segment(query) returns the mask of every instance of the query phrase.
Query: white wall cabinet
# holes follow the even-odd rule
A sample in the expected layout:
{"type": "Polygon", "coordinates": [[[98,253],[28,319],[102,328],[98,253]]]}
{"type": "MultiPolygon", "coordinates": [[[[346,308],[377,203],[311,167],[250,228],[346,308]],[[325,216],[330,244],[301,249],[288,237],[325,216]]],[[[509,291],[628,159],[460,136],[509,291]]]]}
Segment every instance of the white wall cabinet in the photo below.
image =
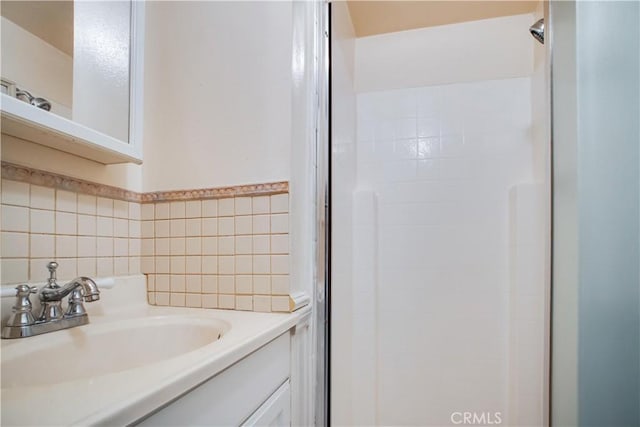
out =
{"type": "Polygon", "coordinates": [[[137,425],[154,427],[183,425],[196,426],[204,425],[211,426],[287,426],[291,425],[291,402],[289,388],[289,380],[291,369],[291,333],[287,332],[215,376],[140,421],[137,425]]]}

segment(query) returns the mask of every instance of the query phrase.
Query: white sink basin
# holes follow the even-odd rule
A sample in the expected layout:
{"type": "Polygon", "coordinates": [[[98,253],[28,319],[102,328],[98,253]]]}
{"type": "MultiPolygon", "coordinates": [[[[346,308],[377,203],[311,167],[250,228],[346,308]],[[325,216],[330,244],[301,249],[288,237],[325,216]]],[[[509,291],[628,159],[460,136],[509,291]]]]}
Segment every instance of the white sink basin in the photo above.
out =
{"type": "Polygon", "coordinates": [[[99,376],[144,366],[169,359],[196,350],[217,340],[231,328],[227,322],[209,318],[161,316],[92,324],[28,338],[23,338],[3,343],[2,351],[1,380],[2,389],[25,387],[43,386],[99,376]]]}

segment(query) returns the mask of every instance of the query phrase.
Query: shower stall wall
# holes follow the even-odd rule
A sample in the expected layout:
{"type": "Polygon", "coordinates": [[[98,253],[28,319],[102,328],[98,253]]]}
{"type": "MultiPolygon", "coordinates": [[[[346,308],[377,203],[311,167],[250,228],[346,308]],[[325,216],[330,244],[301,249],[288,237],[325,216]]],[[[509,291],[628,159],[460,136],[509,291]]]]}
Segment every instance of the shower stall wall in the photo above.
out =
{"type": "Polygon", "coordinates": [[[529,36],[528,29],[541,15],[527,14],[354,39],[346,6],[334,2],[332,20],[333,141],[332,194],[332,321],[331,392],[332,422],[337,425],[450,425],[470,412],[479,419],[511,425],[542,425],[545,420],[545,313],[548,188],[544,47],[529,36]]]}

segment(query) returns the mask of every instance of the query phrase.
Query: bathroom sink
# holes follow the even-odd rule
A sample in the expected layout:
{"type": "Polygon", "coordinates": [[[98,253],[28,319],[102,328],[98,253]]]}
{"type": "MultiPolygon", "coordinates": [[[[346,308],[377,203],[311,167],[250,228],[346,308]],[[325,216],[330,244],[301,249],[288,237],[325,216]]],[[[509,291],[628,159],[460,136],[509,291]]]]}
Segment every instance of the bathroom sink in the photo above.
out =
{"type": "Polygon", "coordinates": [[[1,381],[2,389],[43,386],[114,373],[149,365],[185,354],[217,341],[231,327],[225,322],[210,318],[159,316],[150,318],[130,319],[112,322],[98,323],[18,340],[3,340],[1,371],[2,377],[1,381]]]}

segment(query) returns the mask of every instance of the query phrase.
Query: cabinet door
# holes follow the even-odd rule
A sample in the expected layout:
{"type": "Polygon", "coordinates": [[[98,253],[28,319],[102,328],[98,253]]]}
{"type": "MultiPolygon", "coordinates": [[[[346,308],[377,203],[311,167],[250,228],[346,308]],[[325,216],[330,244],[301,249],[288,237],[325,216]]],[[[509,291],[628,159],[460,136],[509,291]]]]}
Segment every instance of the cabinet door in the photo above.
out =
{"type": "Polygon", "coordinates": [[[289,379],[284,384],[269,397],[243,424],[244,427],[260,426],[277,427],[291,426],[291,417],[290,390],[289,379]]]}

